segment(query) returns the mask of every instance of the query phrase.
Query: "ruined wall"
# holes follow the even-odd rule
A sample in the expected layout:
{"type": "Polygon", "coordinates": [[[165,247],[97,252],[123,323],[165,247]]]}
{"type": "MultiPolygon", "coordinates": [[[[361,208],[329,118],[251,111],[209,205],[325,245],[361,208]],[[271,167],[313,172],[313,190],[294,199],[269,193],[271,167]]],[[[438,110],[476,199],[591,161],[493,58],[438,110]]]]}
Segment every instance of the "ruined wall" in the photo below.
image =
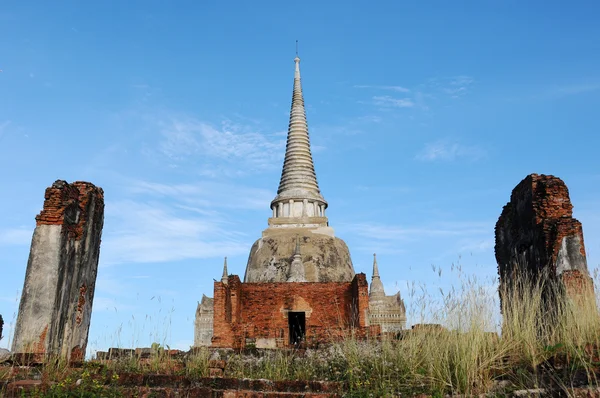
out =
{"type": "Polygon", "coordinates": [[[198,347],[201,346],[210,346],[213,333],[214,302],[213,298],[208,297],[203,294],[202,301],[198,303],[194,325],[194,346],[198,347]]]}
{"type": "Polygon", "coordinates": [[[396,295],[379,297],[370,297],[369,302],[369,325],[380,325],[382,333],[396,333],[402,331],[406,325],[406,311],[404,302],[400,296],[400,291],[395,294],[396,295]]]}
{"type": "Polygon", "coordinates": [[[248,344],[254,344],[259,348],[270,348],[289,346],[289,335],[288,312],[305,312],[306,332],[305,338],[308,344],[330,341],[348,334],[353,327],[361,335],[371,332],[367,329],[368,303],[368,285],[364,274],[357,274],[352,282],[339,282],[317,283],[310,282],[266,283],[240,283],[237,275],[230,276],[227,284],[215,282],[215,311],[213,347],[242,347],[248,344]]]}
{"type": "Polygon", "coordinates": [[[531,174],[519,183],[512,192],[510,202],[504,207],[495,229],[495,253],[502,287],[524,274],[534,278],[540,276],[543,271],[551,278],[561,280],[565,275],[566,286],[572,280],[580,283],[591,284],[588,271],[581,223],[572,217],[572,206],[567,187],[562,180],[554,176],[531,174]]]}
{"type": "Polygon", "coordinates": [[[58,179],[52,186],[46,189],[43,209],[36,219],[36,227],[34,231],[17,320],[13,345],[13,352],[28,352],[57,355],[74,360],[80,360],[84,357],[87,343],[98,264],[104,209],[103,190],[87,182],[76,182],[69,184],[58,179]]]}

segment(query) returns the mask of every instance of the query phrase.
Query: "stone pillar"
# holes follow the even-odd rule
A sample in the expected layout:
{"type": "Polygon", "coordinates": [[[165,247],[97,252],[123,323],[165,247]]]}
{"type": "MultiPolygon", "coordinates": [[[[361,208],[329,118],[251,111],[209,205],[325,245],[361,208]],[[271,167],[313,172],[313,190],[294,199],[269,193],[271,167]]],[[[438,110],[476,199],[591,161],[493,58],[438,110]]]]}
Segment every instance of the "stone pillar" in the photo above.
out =
{"type": "Polygon", "coordinates": [[[500,280],[501,293],[512,287],[513,283],[527,276],[534,279],[543,276],[563,284],[569,297],[581,292],[586,293],[593,292],[592,282],[588,271],[581,223],[572,217],[572,206],[567,187],[561,179],[550,175],[530,174],[513,189],[509,203],[504,207],[495,227],[495,252],[500,280]]]}
{"type": "Polygon", "coordinates": [[[46,190],[44,206],[36,221],[19,309],[12,348],[14,353],[35,353],[45,355],[60,356],[65,359],[78,361],[84,359],[87,343],[98,265],[104,209],[103,189],[86,182],[69,183],[59,180],[46,190]]]}

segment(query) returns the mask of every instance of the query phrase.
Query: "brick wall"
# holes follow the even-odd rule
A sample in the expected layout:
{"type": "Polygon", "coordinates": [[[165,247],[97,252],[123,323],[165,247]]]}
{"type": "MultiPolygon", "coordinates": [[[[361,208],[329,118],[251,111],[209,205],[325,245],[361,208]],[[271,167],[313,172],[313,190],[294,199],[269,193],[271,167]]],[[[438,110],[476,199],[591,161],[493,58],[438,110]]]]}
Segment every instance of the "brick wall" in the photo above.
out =
{"type": "Polygon", "coordinates": [[[309,345],[333,340],[348,335],[353,331],[362,336],[379,330],[367,328],[368,296],[368,285],[364,274],[357,274],[352,282],[302,283],[241,283],[237,275],[230,276],[227,284],[215,281],[213,346],[241,348],[245,346],[247,341],[257,342],[261,340],[269,342],[279,347],[289,345],[289,336],[288,312],[305,312],[306,341],[309,345]]]}

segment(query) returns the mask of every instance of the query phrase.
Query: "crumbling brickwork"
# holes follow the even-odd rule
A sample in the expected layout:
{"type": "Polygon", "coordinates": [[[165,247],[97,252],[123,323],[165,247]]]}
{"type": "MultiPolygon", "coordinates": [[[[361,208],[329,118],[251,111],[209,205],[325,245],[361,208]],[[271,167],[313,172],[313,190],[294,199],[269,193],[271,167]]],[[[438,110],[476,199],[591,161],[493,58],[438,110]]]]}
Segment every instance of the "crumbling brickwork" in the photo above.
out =
{"type": "Polygon", "coordinates": [[[98,265],[104,209],[103,190],[87,182],[75,182],[71,184],[59,180],[46,190],[43,209],[36,218],[36,226],[33,236],[16,326],[13,347],[13,352],[58,355],[71,360],[83,360],[86,348],[98,265]]]}
{"type": "Polygon", "coordinates": [[[361,273],[356,275],[352,282],[330,282],[326,283],[304,282],[258,283],[242,283],[237,275],[229,276],[227,283],[215,282],[214,289],[214,326],[212,343],[213,347],[222,347],[243,348],[253,344],[259,348],[269,348],[286,347],[290,345],[290,313],[301,313],[305,323],[305,343],[310,346],[347,336],[352,332],[359,336],[379,333],[379,327],[368,328],[368,286],[365,275],[361,273]]]}
{"type": "Polygon", "coordinates": [[[591,285],[587,264],[581,223],[572,217],[572,206],[567,187],[561,179],[550,175],[531,174],[521,181],[512,192],[510,202],[504,207],[495,229],[495,252],[502,290],[517,278],[526,275],[530,278],[534,279],[544,275],[556,280],[563,280],[568,293],[572,294],[577,287],[587,290],[591,285]]]}

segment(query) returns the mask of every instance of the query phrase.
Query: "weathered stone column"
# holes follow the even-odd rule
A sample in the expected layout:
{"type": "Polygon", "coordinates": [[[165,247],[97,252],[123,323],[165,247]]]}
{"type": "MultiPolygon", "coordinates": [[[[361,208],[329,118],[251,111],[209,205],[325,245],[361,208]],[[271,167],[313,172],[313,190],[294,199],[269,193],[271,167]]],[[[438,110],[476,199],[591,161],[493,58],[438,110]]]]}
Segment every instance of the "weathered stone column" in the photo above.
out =
{"type": "Polygon", "coordinates": [[[495,228],[495,252],[500,280],[500,293],[505,292],[518,280],[534,280],[542,275],[562,284],[567,294],[572,298],[581,294],[593,294],[593,286],[588,270],[581,222],[572,217],[572,206],[567,187],[561,179],[550,175],[531,174],[524,179],[513,189],[509,203],[504,208],[495,228]]]}
{"type": "Polygon", "coordinates": [[[70,360],[83,360],[86,350],[98,265],[104,209],[103,190],[87,182],[76,182],[69,184],[58,179],[52,186],[46,189],[44,206],[36,221],[19,309],[12,348],[14,353],[34,353],[48,355],[57,355],[70,360]]]}

